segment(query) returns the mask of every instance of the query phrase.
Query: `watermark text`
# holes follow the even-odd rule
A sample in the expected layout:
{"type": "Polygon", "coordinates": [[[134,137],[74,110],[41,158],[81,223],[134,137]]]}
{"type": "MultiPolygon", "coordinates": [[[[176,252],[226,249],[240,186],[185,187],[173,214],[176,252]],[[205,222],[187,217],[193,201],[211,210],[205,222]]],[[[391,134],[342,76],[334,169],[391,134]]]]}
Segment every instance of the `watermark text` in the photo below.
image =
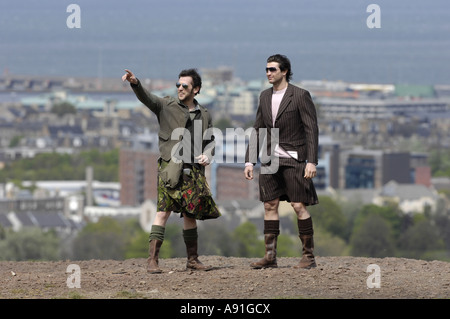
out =
{"type": "Polygon", "coordinates": [[[367,27],[371,29],[376,28],[381,28],[381,9],[379,5],[375,4],[371,4],[367,6],[366,12],[371,13],[367,18],[366,23],[367,27]]]}
{"type": "Polygon", "coordinates": [[[71,5],[67,6],[66,12],[71,13],[68,17],[67,16],[66,23],[67,27],[71,29],[76,28],[81,28],[81,10],[79,5],[77,4],[69,4],[71,5]]]}
{"type": "Polygon", "coordinates": [[[371,273],[366,280],[367,288],[373,289],[371,288],[380,288],[381,286],[381,272],[380,267],[376,264],[371,264],[367,266],[367,268],[366,272],[371,273]]]}
{"type": "Polygon", "coordinates": [[[66,273],[70,273],[70,274],[67,279],[66,283],[68,288],[81,288],[81,270],[78,264],[70,264],[66,269],[66,273]]]}

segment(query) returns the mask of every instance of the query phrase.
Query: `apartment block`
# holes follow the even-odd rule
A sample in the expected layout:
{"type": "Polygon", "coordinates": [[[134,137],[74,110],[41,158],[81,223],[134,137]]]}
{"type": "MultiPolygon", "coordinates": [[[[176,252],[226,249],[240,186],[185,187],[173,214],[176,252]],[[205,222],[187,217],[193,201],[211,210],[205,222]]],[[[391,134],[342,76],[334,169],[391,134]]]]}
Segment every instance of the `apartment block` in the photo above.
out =
{"type": "Polygon", "coordinates": [[[123,206],[135,206],[140,205],[147,199],[157,199],[157,176],[158,172],[157,161],[160,154],[152,150],[138,149],[129,148],[131,149],[120,149],[119,170],[119,180],[121,184],[121,188],[120,201],[123,206]]]}

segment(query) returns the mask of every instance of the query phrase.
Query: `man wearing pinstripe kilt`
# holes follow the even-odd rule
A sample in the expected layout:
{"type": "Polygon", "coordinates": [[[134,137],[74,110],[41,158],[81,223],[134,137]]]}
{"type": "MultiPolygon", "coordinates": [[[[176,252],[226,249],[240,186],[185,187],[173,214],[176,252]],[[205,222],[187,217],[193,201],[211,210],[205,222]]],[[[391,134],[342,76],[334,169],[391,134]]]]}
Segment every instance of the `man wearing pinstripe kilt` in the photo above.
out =
{"type": "Polygon", "coordinates": [[[260,132],[266,130],[267,152],[271,162],[264,163],[261,159],[261,169],[259,180],[260,199],[264,204],[265,213],[264,218],[265,254],[263,258],[249,266],[257,269],[277,266],[276,254],[277,238],[280,233],[278,207],[281,199],[290,202],[297,216],[299,236],[302,244],[302,257],[299,264],[294,268],[308,269],[316,266],[314,255],[313,226],[311,217],[306,206],[318,204],[318,199],[312,179],[316,176],[316,167],[318,160],[318,127],[315,107],[309,92],[289,83],[292,76],[290,60],[284,55],[277,54],[267,58],[266,75],[272,87],[261,93],[254,127],[246,153],[245,178],[249,180],[253,179],[253,166],[257,163],[255,154],[259,154],[260,132]],[[274,170],[274,162],[279,163],[274,170]]]}

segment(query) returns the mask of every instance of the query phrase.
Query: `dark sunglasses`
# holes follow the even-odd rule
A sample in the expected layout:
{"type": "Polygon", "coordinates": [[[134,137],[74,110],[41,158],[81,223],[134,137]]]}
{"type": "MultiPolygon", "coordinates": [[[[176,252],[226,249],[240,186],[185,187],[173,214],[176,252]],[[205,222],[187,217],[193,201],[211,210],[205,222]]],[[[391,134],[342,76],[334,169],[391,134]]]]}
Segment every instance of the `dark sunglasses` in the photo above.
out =
{"type": "Polygon", "coordinates": [[[277,70],[277,68],[275,67],[269,67],[265,69],[266,71],[266,73],[270,71],[271,72],[276,72],[277,70]]]}
{"type": "Polygon", "coordinates": [[[187,86],[189,85],[184,83],[182,84],[178,82],[177,81],[176,86],[178,89],[181,85],[184,89],[188,89],[189,86],[187,86]]]}

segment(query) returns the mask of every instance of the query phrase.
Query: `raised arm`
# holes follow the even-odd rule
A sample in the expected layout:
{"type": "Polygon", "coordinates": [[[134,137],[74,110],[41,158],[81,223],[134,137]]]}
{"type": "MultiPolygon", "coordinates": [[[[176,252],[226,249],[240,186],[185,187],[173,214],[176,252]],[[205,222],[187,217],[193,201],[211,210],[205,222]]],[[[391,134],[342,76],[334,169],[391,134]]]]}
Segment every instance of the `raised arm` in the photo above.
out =
{"type": "Polygon", "coordinates": [[[125,73],[122,77],[122,81],[127,81],[130,83],[133,90],[139,100],[153,112],[158,116],[162,108],[163,102],[162,104],[162,99],[153,94],[152,94],[145,89],[135,75],[129,70],[125,68],[125,73]]]}

